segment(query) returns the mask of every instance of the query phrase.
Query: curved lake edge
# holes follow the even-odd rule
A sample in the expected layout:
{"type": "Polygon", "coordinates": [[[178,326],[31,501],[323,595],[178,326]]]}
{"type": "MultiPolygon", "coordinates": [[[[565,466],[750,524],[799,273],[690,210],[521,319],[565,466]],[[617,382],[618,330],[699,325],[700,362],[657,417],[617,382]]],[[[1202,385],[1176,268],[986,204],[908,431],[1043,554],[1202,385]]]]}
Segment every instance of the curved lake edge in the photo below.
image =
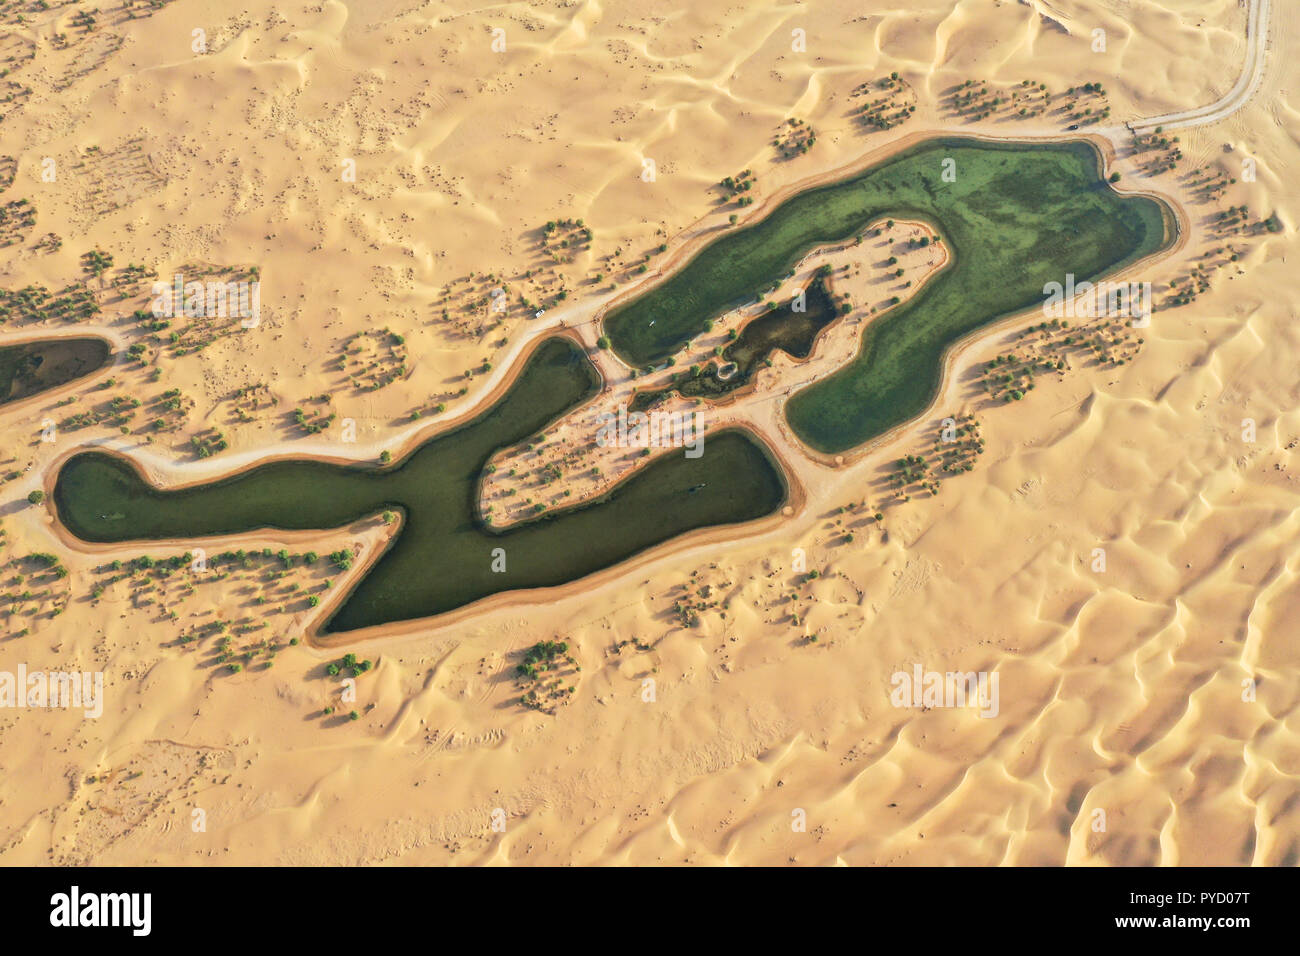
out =
{"type": "MultiPolygon", "coordinates": [[[[1098,133],[1026,138],[928,131],[910,134],[860,158],[850,165],[782,187],[758,207],[757,214],[740,226],[714,227],[689,239],[650,283],[632,288],[610,301],[595,315],[602,332],[609,334],[604,323],[611,313],[650,295],[696,261],[712,245],[739,231],[759,227],[791,199],[827,187],[834,187],[927,148],[950,143],[960,146],[984,145],[1002,148],[1085,147],[1093,161],[1094,184],[1122,200],[1144,198],[1157,208],[1165,232],[1158,246],[1149,252],[1132,254],[1085,278],[1096,283],[1173,255],[1186,244],[1190,225],[1186,211],[1176,199],[1152,189],[1133,188],[1125,181],[1115,184],[1107,180],[1116,157],[1114,143],[1098,133]]],[[[946,342],[938,356],[933,382],[926,398],[915,413],[856,444],[838,448],[820,448],[808,441],[788,416],[788,407],[799,392],[821,382],[806,384],[783,402],[782,431],[806,456],[829,466],[861,458],[904,428],[931,413],[939,396],[945,393],[954,357],[985,333],[993,334],[1029,314],[1034,305],[993,315],[988,320],[946,342]]],[[[899,204],[895,217],[923,220],[942,236],[947,234],[928,215],[899,204]]],[[[909,305],[907,300],[868,319],[859,335],[866,335],[870,327],[909,305]]],[[[861,342],[857,353],[825,378],[844,372],[861,354],[861,342]]],[[[941,271],[954,267],[959,253],[944,242],[951,256],[941,271]]],[[[633,368],[616,349],[609,351],[624,367],[633,368]]],[[[800,258],[814,252],[816,245],[801,252],[800,258]]],[[[730,304],[729,308],[744,307],[742,302],[730,304]]]]}
{"type": "Polygon", "coordinates": [[[9,414],[15,411],[62,394],[64,390],[85,384],[96,375],[121,364],[124,344],[117,336],[99,327],[83,328],[71,326],[60,329],[35,331],[30,334],[16,333],[12,338],[8,336],[0,337],[0,350],[75,341],[96,342],[105,346],[105,353],[98,366],[75,376],[43,388],[33,393],[11,400],[0,399],[0,415],[9,414]]]}
{"type": "MultiPolygon", "coordinates": [[[[394,470],[429,440],[449,435],[472,422],[493,407],[510,388],[539,347],[557,338],[566,339],[585,353],[590,349],[573,330],[565,329],[542,334],[529,341],[500,380],[472,404],[453,417],[423,422],[390,448],[382,440],[365,446],[358,442],[354,453],[333,455],[315,451],[296,451],[286,447],[289,441],[278,441],[265,453],[252,449],[196,461],[174,461],[151,453],[147,444],[125,446],[115,435],[91,441],[62,451],[48,466],[43,488],[49,501],[58,474],[68,459],[84,452],[94,451],[129,460],[142,481],[162,491],[177,491],[231,480],[263,465],[293,461],[307,461],[366,470],[394,470]],[[361,457],[372,447],[391,451],[392,461],[381,465],[373,456],[361,457]]],[[[99,543],[73,536],[72,540],[86,545],[99,543]]],[[[572,407],[563,414],[569,414],[580,405],[572,407]]]]}
{"type": "MultiPolygon", "coordinates": [[[[944,257],[941,265],[927,273],[908,293],[898,306],[876,314],[863,317],[858,323],[863,331],[874,322],[886,316],[896,308],[901,308],[918,295],[934,280],[948,272],[955,264],[955,252],[946,240],[939,244],[944,257]]],[[[806,356],[800,358],[782,350],[787,360],[797,368],[814,363],[817,359],[817,349],[826,337],[847,320],[847,316],[837,316],[816,332],[806,356]]],[[[721,395],[701,399],[714,409],[724,410],[753,395],[758,387],[758,378],[752,378],[749,382],[721,395]]],[[[943,239],[944,235],[938,224],[925,215],[918,214],[911,218],[893,217],[898,225],[912,224],[924,226],[943,239]]],[[[801,258],[800,262],[823,251],[843,245],[843,240],[821,243],[811,249],[801,258]]],[[[800,439],[795,438],[795,445],[811,458],[818,459],[822,454],[811,449],[800,439]]],[[[761,313],[752,317],[739,327],[741,331],[751,323],[763,317],[761,313]]],[[[886,216],[867,224],[866,229],[885,221],[886,216]]],[[[679,394],[670,385],[659,391],[679,394]]]]}
{"type": "MultiPolygon", "coordinates": [[[[227,548],[252,538],[277,540],[286,544],[332,540],[388,509],[397,515],[378,546],[369,549],[364,560],[350,568],[350,585],[335,590],[310,614],[300,633],[314,647],[334,647],[372,639],[453,626],[469,618],[518,605],[556,602],[605,584],[633,570],[717,540],[734,541],[771,531],[792,509],[801,509],[807,495],[793,476],[793,469],[763,435],[744,424],[732,424],[709,433],[710,440],[729,433],[740,433],[768,463],[783,492],[767,514],[755,519],[704,525],[644,547],[611,564],[563,583],[529,588],[504,589],[435,615],[396,620],[331,633],[329,624],[386,553],[396,544],[407,521],[406,506],[394,502],[332,527],[317,529],[282,529],[271,525],[218,534],[97,541],[78,537],[60,516],[56,489],[65,465],[80,454],[95,453],[122,463],[144,486],[161,493],[227,483],[274,462],[313,462],[366,472],[395,471],[421,447],[471,425],[491,411],[517,380],[537,350],[562,338],[589,364],[598,384],[583,400],[558,412],[543,428],[598,401],[607,384],[587,347],[572,329],[538,336],[523,349],[501,381],[475,405],[450,422],[430,422],[404,439],[392,461],[380,465],[374,459],[282,451],[197,477],[176,473],[191,470],[187,464],[169,463],[151,468],[128,448],[78,444],[54,458],[45,472],[46,510],[58,540],[74,552],[89,556],[136,554],[151,547],[179,553],[197,547],[227,548]]],[[[680,453],[680,449],[668,449],[640,468],[630,471],[598,496],[498,530],[484,521],[479,494],[484,476],[480,470],[473,482],[474,519],[483,533],[504,538],[514,530],[601,505],[665,456],[680,453]]]]}
{"type": "MultiPolygon", "coordinates": [[[[695,549],[753,539],[773,531],[803,509],[808,496],[784,458],[765,436],[744,424],[735,423],[708,434],[714,439],[728,433],[743,433],[767,460],[784,488],[784,496],[765,517],[746,521],[706,525],[648,546],[615,563],[561,584],[528,588],[505,589],[440,614],[394,621],[343,631],[329,632],[328,624],[399,538],[407,520],[406,507],[395,504],[388,507],[397,517],[386,529],[382,545],[370,548],[363,561],[353,564],[349,586],[332,590],[298,633],[314,648],[335,648],[383,638],[433,632],[462,624],[465,620],[524,605],[553,604],[604,586],[628,574],[695,549]]],[[[234,533],[188,537],[134,539],[111,542],[90,541],[76,537],[58,516],[52,481],[47,481],[47,506],[54,533],[63,545],[82,555],[106,558],[139,553],[150,548],[181,554],[198,546],[211,551],[233,548],[250,539],[265,539],[302,547],[321,541],[336,541],[358,523],[373,520],[377,511],[332,528],[297,530],[267,526],[234,533]]],[[[171,491],[209,482],[202,481],[166,487],[156,485],[129,454],[119,449],[88,449],[121,461],[154,490],[171,491]]],[[[580,511],[597,505],[640,475],[640,468],[622,477],[601,496],[571,506],[563,511],[580,511]]],[[[89,450],[83,447],[70,450],[58,459],[59,469],[69,459],[89,450]]],[[[230,473],[222,480],[233,479],[264,463],[259,462],[230,473]]],[[[338,464],[311,456],[287,456],[293,460],[338,464]]],[[[482,530],[490,534],[507,534],[485,526],[482,530]]],[[[679,454],[681,449],[669,449],[662,454],[679,454]]],[[[528,523],[545,521],[544,515],[528,523]]]]}
{"type": "MultiPolygon", "coordinates": [[[[807,500],[807,494],[784,459],[765,436],[745,424],[735,423],[708,434],[711,440],[728,433],[743,433],[771,464],[786,493],[767,516],[751,520],[703,526],[633,552],[620,561],[558,585],[503,590],[434,616],[396,621],[331,633],[327,626],[349,596],[395,542],[398,534],[392,534],[384,547],[375,549],[360,568],[366,573],[359,574],[347,591],[316,609],[325,611],[302,631],[311,646],[331,649],[379,639],[429,633],[463,624],[467,620],[530,605],[550,605],[582,595],[608,585],[630,573],[648,568],[658,562],[680,557],[695,549],[752,540],[776,530],[790,518],[786,511],[800,512],[807,500]]],[[[597,505],[640,475],[642,468],[628,472],[600,496],[576,504],[562,511],[580,511],[597,505]]],[[[488,533],[503,535],[526,524],[521,522],[499,531],[485,527],[488,533]]],[[[679,454],[681,449],[668,449],[663,455],[679,454]]],[[[545,515],[532,521],[545,521],[545,515]]],[[[562,514],[560,509],[547,514],[562,514]]]]}
{"type": "MultiPolygon", "coordinates": [[[[1098,175],[1113,192],[1123,196],[1141,196],[1159,203],[1178,226],[1179,241],[1164,252],[1173,252],[1184,244],[1189,220],[1185,211],[1175,199],[1154,190],[1130,188],[1124,180],[1119,187],[1105,181],[1106,171],[1115,154],[1114,144],[1100,133],[1079,131],[1075,133],[1033,137],[1017,136],[997,136],[984,133],[922,130],[912,132],[869,150],[845,164],[782,186],[750,208],[747,216],[733,224],[723,221],[709,225],[704,224],[721,213],[709,212],[679,234],[693,232],[657,266],[654,276],[631,285],[610,298],[597,309],[590,321],[600,334],[606,334],[605,321],[612,312],[656,291],[660,286],[670,281],[711,244],[731,234],[757,226],[772,215],[787,201],[803,193],[835,185],[864,173],[932,140],[947,140],[999,146],[1040,146],[1085,144],[1091,148],[1098,165],[1098,175]]],[[[614,349],[608,353],[627,368],[636,370],[614,349]]],[[[730,308],[742,307],[745,302],[736,302],[730,308]]]]}
{"type": "MultiPolygon", "coordinates": [[[[964,352],[982,346],[986,336],[991,337],[1023,322],[1037,307],[1032,306],[1000,315],[949,342],[944,349],[935,386],[921,411],[860,444],[842,451],[825,451],[807,443],[782,412],[785,436],[809,458],[834,468],[853,464],[893,441],[902,432],[932,414],[951,385],[955,368],[964,352]]],[[[1124,196],[1139,196],[1153,201],[1160,209],[1166,228],[1165,243],[1159,248],[1126,262],[1122,261],[1103,272],[1087,278],[1093,282],[1110,279],[1171,257],[1186,245],[1190,231],[1190,223],[1185,209],[1176,200],[1153,190],[1119,189],[1105,180],[1110,170],[1106,159],[1113,152],[1105,138],[1091,136],[1084,138],[1096,155],[1099,177],[1112,190],[1124,196]]],[[[883,313],[873,318],[881,318],[889,313],[883,313]]],[[[907,306],[906,299],[899,307],[907,306]]]]}

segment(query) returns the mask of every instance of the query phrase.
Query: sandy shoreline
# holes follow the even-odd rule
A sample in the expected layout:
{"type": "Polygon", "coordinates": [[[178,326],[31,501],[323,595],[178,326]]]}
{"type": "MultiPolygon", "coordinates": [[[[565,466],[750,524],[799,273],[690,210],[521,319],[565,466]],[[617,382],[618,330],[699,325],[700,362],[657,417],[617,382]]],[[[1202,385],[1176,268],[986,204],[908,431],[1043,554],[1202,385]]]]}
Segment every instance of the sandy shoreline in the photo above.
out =
{"type": "Polygon", "coordinates": [[[0,347],[9,347],[68,338],[83,339],[97,339],[107,344],[110,350],[110,360],[101,368],[83,374],[56,387],[45,389],[21,399],[0,404],[3,415],[24,410],[39,403],[47,403],[55,399],[60,399],[74,391],[85,386],[102,374],[122,365],[124,360],[125,340],[109,328],[90,326],[47,330],[39,333],[0,336],[0,347]]]}

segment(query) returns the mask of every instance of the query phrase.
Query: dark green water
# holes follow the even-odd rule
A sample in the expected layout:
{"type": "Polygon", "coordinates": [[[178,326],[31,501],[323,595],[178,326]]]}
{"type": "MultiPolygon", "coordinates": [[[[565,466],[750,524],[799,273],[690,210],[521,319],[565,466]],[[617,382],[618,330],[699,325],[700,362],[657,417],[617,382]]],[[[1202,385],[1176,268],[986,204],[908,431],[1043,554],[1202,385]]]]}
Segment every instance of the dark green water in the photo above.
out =
{"type": "Polygon", "coordinates": [[[1084,141],[1055,144],[989,144],[965,138],[935,138],[850,178],[792,196],[761,221],[712,242],[665,282],[605,317],[604,329],[618,355],[635,367],[662,361],[703,330],[707,321],[737,304],[761,295],[816,245],[848,239],[875,220],[889,216],[933,222],[956,257],[910,301],[868,325],[858,357],[840,372],[796,394],[787,406],[788,421],[802,440],[821,451],[836,452],[860,445],[922,412],[936,393],[943,353],[955,340],[999,318],[1042,302],[1045,282],[1064,282],[1067,273],[1092,281],[1160,249],[1173,239],[1172,219],[1165,205],[1149,198],[1120,196],[1103,179],[1096,149],[1084,141]],[[946,159],[953,160],[954,182],[943,181],[946,159]]]}
{"type": "Polygon", "coordinates": [[[19,400],[62,385],[103,368],[111,359],[111,346],[106,340],[92,337],[50,339],[17,345],[0,347],[0,404],[19,400]]]}
{"type": "Polygon", "coordinates": [[[809,355],[818,333],[838,317],[839,313],[823,279],[817,277],[805,289],[804,310],[795,312],[792,301],[788,301],[748,322],[735,339],[724,348],[721,357],[696,376],[685,370],[674,385],[655,390],[638,392],[630,405],[630,411],[646,410],[675,391],[686,397],[718,398],[747,384],[773,351],[779,349],[801,360],[809,355]],[[717,374],[721,366],[733,362],[736,367],[731,375],[724,379],[717,374]]]}
{"type": "Polygon", "coordinates": [[[510,389],[495,405],[468,424],[432,439],[389,467],[342,466],[303,460],[270,463],[222,481],[168,493],[145,483],[127,461],[90,451],[71,458],[60,471],[53,494],[58,516],[76,537],[95,542],[198,537],[267,528],[295,530],[334,528],[387,509],[405,511],[406,523],[399,536],[327,623],[326,631],[337,632],[439,614],[501,591],[563,584],[618,563],[650,547],[696,528],[749,521],[770,514],[787,499],[785,479],[767,451],[745,432],[731,431],[709,436],[698,460],[669,449],[596,502],[549,514],[501,533],[490,532],[477,515],[477,489],[483,466],[495,450],[531,437],[566,411],[597,393],[599,376],[580,349],[562,337],[540,344],[510,389]],[[495,548],[505,550],[506,572],[491,571],[495,548]]]}
{"type": "Polygon", "coordinates": [[[739,334],[736,340],[724,349],[724,360],[738,364],[738,372],[749,374],[775,349],[780,349],[795,358],[802,359],[808,357],[817,334],[839,315],[823,279],[817,277],[805,289],[804,311],[794,311],[792,302],[786,301],[776,309],[750,321],[739,334]]]}

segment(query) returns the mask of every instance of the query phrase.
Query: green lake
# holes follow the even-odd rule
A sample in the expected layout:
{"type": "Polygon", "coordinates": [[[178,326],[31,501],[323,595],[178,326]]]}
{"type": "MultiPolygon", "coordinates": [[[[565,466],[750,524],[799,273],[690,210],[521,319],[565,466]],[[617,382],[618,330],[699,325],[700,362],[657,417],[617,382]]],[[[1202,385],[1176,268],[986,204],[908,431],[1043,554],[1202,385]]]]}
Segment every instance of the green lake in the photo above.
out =
{"type": "Polygon", "coordinates": [[[112,349],[106,340],[94,337],[68,337],[49,339],[0,347],[0,405],[24,399],[98,371],[111,361],[112,349]]]}
{"type": "Polygon", "coordinates": [[[477,510],[477,492],[484,465],[496,449],[534,437],[564,412],[596,394],[599,375],[579,347],[559,336],[538,346],[505,396],[473,421],[431,439],[391,466],[348,466],[305,460],[271,462],[218,482],[165,492],[150,485],[122,458],[94,451],[74,455],[60,471],[53,494],[58,517],[76,537],[96,543],[223,535],[263,528],[298,530],[335,528],[387,509],[404,512],[405,523],[395,541],[326,623],[326,631],[337,632],[444,613],[501,591],[560,585],[591,574],[693,529],[749,521],[772,513],[787,500],[786,480],[766,449],[747,433],[735,430],[707,436],[702,456],[693,460],[670,448],[598,500],[551,513],[498,533],[486,527],[477,510]],[[505,572],[492,571],[493,550],[504,549],[505,572]]]}
{"type": "Polygon", "coordinates": [[[818,334],[841,314],[820,275],[804,288],[804,309],[796,310],[792,301],[784,302],[746,323],[735,340],[725,346],[720,356],[697,374],[689,370],[678,373],[675,383],[657,390],[639,391],[629,405],[636,411],[647,409],[674,392],[686,397],[719,398],[749,383],[774,350],[780,350],[797,359],[808,358],[818,334]],[[724,378],[720,372],[729,368],[730,373],[724,378]]]}
{"type": "Polygon", "coordinates": [[[636,368],[664,361],[705,330],[708,321],[738,305],[760,298],[817,245],[847,240],[881,218],[920,219],[935,225],[954,257],[949,266],[906,303],[869,322],[857,357],[839,372],[795,394],[786,407],[787,418],[799,438],[820,451],[837,452],[856,447],[922,412],[936,393],[943,354],[952,343],[982,326],[1043,301],[1046,282],[1064,282],[1067,273],[1094,281],[1165,247],[1175,236],[1172,214],[1166,205],[1148,197],[1120,195],[1101,178],[1100,156],[1089,142],[993,144],[958,136],[928,140],[850,178],[795,194],[757,223],[728,233],[703,248],[667,280],[605,316],[604,329],[617,355],[636,368]]]}

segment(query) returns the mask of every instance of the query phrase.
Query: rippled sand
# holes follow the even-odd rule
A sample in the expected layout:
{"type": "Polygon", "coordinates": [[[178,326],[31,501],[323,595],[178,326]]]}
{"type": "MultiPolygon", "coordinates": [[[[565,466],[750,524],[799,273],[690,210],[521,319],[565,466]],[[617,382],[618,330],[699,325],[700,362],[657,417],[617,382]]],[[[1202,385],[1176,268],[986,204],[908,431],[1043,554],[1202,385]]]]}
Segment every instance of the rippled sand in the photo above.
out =
{"type": "MultiPolygon", "coordinates": [[[[1284,231],[1261,238],[1192,305],[1156,313],[1138,360],[1119,369],[1078,368],[1013,405],[979,410],[986,451],[975,470],[891,510],[882,528],[836,508],[878,498],[881,463],[923,448],[922,432],[969,399],[961,373],[1009,347],[1015,321],[964,345],[935,413],[844,468],[800,465],[808,497],[798,514],[760,536],[716,535],[535,602],[369,642],[357,651],[378,665],[358,681],[358,721],[318,715],[338,694],[320,668],[346,649],[286,648],[272,670],[228,675],[174,641],[179,628],[246,609],[247,594],[206,582],[186,602],[145,604],[120,590],[92,600],[93,568],[112,555],[71,552],[55,537],[48,509],[24,501],[77,442],[112,434],[88,429],[40,443],[40,420],[64,414],[45,398],[0,412],[5,466],[25,473],[0,487],[5,558],[56,551],[71,571],[63,614],[0,621],[0,668],[104,669],[104,716],[0,710],[0,796],[0,863],[1294,864],[1300,858],[1297,497],[1300,394],[1293,257],[1297,240],[1297,13],[1275,1],[1265,81],[1245,108],[1213,126],[1181,131],[1185,168],[1255,156],[1260,173],[1213,204],[1197,204],[1178,173],[1146,181],[1126,167],[1122,187],[1155,189],[1183,206],[1191,231],[1184,247],[1140,276],[1162,286],[1210,247],[1206,217],[1229,203],[1282,217],[1284,231]],[[915,668],[997,674],[998,714],[892,706],[891,676],[915,668]],[[527,645],[565,639],[580,667],[571,701],[550,715],[520,708],[512,670],[527,645]],[[685,588],[714,607],[684,627],[673,610],[685,588]],[[820,578],[794,572],[797,547],[820,578]]],[[[3,27],[4,50],[37,53],[13,78],[32,91],[3,121],[18,176],[2,198],[28,197],[39,212],[34,234],[0,251],[0,288],[67,285],[92,247],[169,272],[191,262],[261,266],[264,327],[165,364],[162,383],[193,396],[192,427],[222,421],[233,449],[188,466],[181,442],[152,445],[148,464],[162,478],[216,473],[271,449],[329,450],[326,438],[289,439],[275,419],[225,426],[229,390],[268,381],[285,410],[332,386],[326,363],[352,331],[387,327],[407,338],[411,375],[380,392],[336,395],[334,408],[357,422],[358,444],[338,453],[374,457],[430,394],[467,386],[448,413],[462,414],[496,386],[541,324],[591,315],[590,254],[567,267],[572,298],[560,313],[461,336],[440,320],[442,290],[457,277],[537,267],[534,230],[550,218],[584,218],[598,254],[682,246],[726,221],[709,186],[747,167],[756,171],[759,198],[852,164],[906,134],[966,127],[936,105],[946,89],[969,78],[1064,87],[1104,78],[1116,122],[1208,104],[1233,86],[1245,55],[1245,10],[1232,0],[751,4],[554,3],[478,8],[381,0],[296,7],[251,0],[244,15],[193,1],[130,22],[105,15],[93,35],[56,50],[53,34],[81,37],[62,12],[3,27]],[[865,135],[848,116],[854,87],[898,70],[916,92],[917,114],[898,130],[865,135]],[[769,141],[791,115],[813,124],[819,140],[808,156],[777,162],[769,141]],[[32,249],[46,231],[64,239],[53,254],[32,249]],[[39,181],[44,157],[58,160],[57,182],[39,181]],[[1107,53],[1089,49],[1095,28],[1106,30],[1107,53]],[[793,30],[806,30],[807,52],[791,50],[793,30]],[[198,27],[210,52],[190,51],[198,27]],[[491,374],[459,377],[489,359],[491,374]]],[[[383,527],[365,523],[336,533],[246,539],[244,548],[382,547],[383,527]]],[[[1033,136],[1060,130],[1034,120],[983,124],[985,134],[1033,136]]],[[[309,614],[271,617],[275,635],[297,633],[309,614]]]]}

